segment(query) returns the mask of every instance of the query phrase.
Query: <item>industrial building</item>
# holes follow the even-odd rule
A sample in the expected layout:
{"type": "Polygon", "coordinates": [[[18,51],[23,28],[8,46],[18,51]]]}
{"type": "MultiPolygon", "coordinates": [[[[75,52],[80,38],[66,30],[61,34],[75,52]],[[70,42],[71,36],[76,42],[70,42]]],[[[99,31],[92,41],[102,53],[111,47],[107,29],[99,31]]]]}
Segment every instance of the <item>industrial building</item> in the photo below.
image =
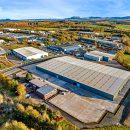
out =
{"type": "Polygon", "coordinates": [[[51,86],[47,85],[48,86],[43,86],[40,88],[36,90],[36,94],[43,99],[47,100],[49,98],[53,96],[57,93],[57,89],[51,86]]]}
{"type": "Polygon", "coordinates": [[[81,45],[70,45],[72,46],[61,47],[64,52],[69,53],[71,51],[79,50],[81,47],[82,49],[81,45]]]}
{"type": "Polygon", "coordinates": [[[53,51],[57,51],[66,53],[70,53],[75,51],[79,51],[77,50],[82,49],[82,46],[77,44],[73,44],[75,45],[67,43],[70,45],[65,44],[67,45],[58,46],[56,45],[48,46],[47,48],[53,51]]]}
{"type": "Polygon", "coordinates": [[[37,79],[31,79],[33,80],[29,81],[30,86],[38,96],[46,100],[47,99],[51,97],[57,93],[57,89],[49,85],[45,82],[41,80],[36,78],[37,79]]]}
{"type": "Polygon", "coordinates": [[[97,36],[101,35],[99,34],[101,33],[91,32],[82,31],[77,34],[84,35],[88,35],[97,36]]]}
{"type": "Polygon", "coordinates": [[[102,46],[112,48],[118,48],[121,43],[119,43],[107,41],[96,39],[82,38],[78,39],[82,42],[84,42],[88,44],[91,44],[96,43],[102,46]]]}
{"type": "Polygon", "coordinates": [[[40,80],[36,78],[37,79],[33,79],[29,81],[30,85],[34,91],[35,90],[36,90],[40,88],[45,85],[47,84],[45,82],[40,80]]]}
{"type": "Polygon", "coordinates": [[[64,56],[64,57],[55,58],[44,62],[36,66],[36,69],[45,73],[47,73],[58,78],[70,83],[71,83],[76,86],[89,91],[93,93],[97,94],[103,97],[108,99],[113,100],[117,97],[118,94],[130,78],[130,72],[111,67],[106,66],[99,64],[74,58],[68,56],[64,56]]]}
{"type": "Polygon", "coordinates": [[[0,47],[0,56],[3,55],[10,54],[12,52],[9,50],[4,50],[4,49],[0,47]]]}
{"type": "Polygon", "coordinates": [[[14,54],[23,60],[30,60],[35,59],[39,59],[43,57],[48,56],[48,53],[38,49],[31,47],[25,47],[21,48],[15,49],[13,50],[13,54],[14,54]]]}
{"type": "Polygon", "coordinates": [[[0,44],[4,43],[6,41],[1,39],[0,40],[0,44]]]}
{"type": "Polygon", "coordinates": [[[110,61],[114,59],[115,57],[115,55],[107,53],[96,51],[92,51],[85,53],[84,56],[87,60],[88,59],[96,61],[110,61]]]}
{"type": "Polygon", "coordinates": [[[4,31],[8,32],[19,31],[20,31],[20,29],[14,28],[4,28],[4,31]]]}

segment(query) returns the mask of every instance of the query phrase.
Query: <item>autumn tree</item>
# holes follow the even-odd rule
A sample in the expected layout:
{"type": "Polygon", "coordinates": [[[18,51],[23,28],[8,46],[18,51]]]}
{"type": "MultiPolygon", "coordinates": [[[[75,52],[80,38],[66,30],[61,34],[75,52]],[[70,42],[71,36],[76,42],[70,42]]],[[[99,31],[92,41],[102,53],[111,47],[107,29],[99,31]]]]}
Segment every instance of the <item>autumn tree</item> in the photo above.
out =
{"type": "Polygon", "coordinates": [[[17,107],[18,111],[23,112],[25,112],[25,108],[22,104],[18,103],[16,107],[17,107]]]}
{"type": "Polygon", "coordinates": [[[20,98],[24,98],[26,94],[26,88],[23,84],[19,84],[17,87],[16,91],[20,98]]]}
{"type": "Polygon", "coordinates": [[[10,122],[6,122],[1,129],[2,130],[35,130],[33,129],[29,129],[24,123],[15,121],[16,120],[14,120],[10,122]]]}
{"type": "Polygon", "coordinates": [[[122,43],[126,45],[126,46],[130,46],[130,37],[129,37],[126,35],[124,35],[122,39],[122,43]]]}
{"type": "Polygon", "coordinates": [[[0,104],[2,104],[4,100],[4,98],[2,94],[0,94],[0,104]]]}

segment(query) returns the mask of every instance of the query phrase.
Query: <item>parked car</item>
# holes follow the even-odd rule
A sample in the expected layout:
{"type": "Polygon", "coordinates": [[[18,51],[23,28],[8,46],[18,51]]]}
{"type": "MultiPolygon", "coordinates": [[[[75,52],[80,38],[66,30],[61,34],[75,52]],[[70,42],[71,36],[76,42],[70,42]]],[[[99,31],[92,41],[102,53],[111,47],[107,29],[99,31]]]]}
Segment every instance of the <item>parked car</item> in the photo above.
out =
{"type": "Polygon", "coordinates": [[[26,94],[25,96],[26,98],[30,98],[32,96],[30,94],[26,94]]]}

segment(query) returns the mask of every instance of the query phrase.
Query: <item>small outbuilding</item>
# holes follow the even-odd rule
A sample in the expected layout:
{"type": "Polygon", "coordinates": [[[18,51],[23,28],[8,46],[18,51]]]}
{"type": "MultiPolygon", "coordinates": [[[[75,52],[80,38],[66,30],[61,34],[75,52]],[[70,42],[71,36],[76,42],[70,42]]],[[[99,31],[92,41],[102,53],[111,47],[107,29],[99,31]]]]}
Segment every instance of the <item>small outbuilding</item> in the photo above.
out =
{"type": "Polygon", "coordinates": [[[45,82],[41,80],[36,78],[37,79],[31,79],[33,80],[29,81],[31,87],[35,90],[39,89],[40,88],[45,85],[47,84],[45,82]]]}
{"type": "Polygon", "coordinates": [[[44,86],[43,86],[40,88],[36,90],[36,94],[40,97],[46,100],[51,97],[55,95],[57,93],[57,89],[51,86],[47,85],[46,85],[44,86]]]}

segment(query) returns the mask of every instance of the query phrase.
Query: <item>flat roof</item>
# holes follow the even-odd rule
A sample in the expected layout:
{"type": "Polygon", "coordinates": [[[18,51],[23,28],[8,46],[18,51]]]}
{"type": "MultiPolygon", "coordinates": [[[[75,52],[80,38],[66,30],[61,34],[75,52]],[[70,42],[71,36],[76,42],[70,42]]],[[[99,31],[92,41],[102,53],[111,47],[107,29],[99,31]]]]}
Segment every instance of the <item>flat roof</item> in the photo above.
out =
{"type": "Polygon", "coordinates": [[[97,51],[91,51],[91,53],[102,56],[113,57],[115,57],[115,55],[103,52],[97,51]]]}
{"type": "Polygon", "coordinates": [[[47,84],[45,82],[38,79],[33,79],[30,81],[29,82],[34,85],[39,87],[39,88],[47,84]]]}
{"type": "Polygon", "coordinates": [[[115,55],[103,52],[97,51],[92,51],[85,53],[88,54],[98,57],[97,56],[101,57],[104,56],[111,58],[114,58],[115,56],[115,55]]]}
{"type": "Polygon", "coordinates": [[[46,70],[62,76],[90,87],[96,89],[100,91],[102,91],[111,95],[115,95],[123,85],[129,78],[130,76],[130,72],[123,70],[107,66],[95,63],[88,61],[78,59],[67,56],[62,57],[56,58],[44,62],[36,66],[44,70],[46,70]]]}
{"type": "Polygon", "coordinates": [[[95,38],[97,39],[86,38],[82,38],[80,39],[90,40],[98,42],[106,43],[115,45],[113,44],[118,44],[120,43],[114,42],[103,40],[102,40],[95,38]]]}
{"type": "Polygon", "coordinates": [[[77,48],[81,48],[81,45],[77,44],[75,45],[70,45],[61,47],[61,48],[66,49],[70,49],[77,48]]]}
{"type": "Polygon", "coordinates": [[[48,85],[49,86],[43,86],[40,88],[36,90],[38,92],[42,94],[42,95],[46,95],[55,90],[57,89],[53,87],[48,85]]]}
{"type": "Polygon", "coordinates": [[[48,53],[46,52],[45,52],[36,48],[30,47],[24,47],[22,48],[15,49],[12,51],[14,51],[21,55],[25,57],[27,57],[39,54],[43,54],[44,55],[48,53]]]}
{"type": "Polygon", "coordinates": [[[99,58],[102,58],[102,56],[94,54],[90,52],[86,52],[84,55],[84,56],[89,55],[99,58]]]}

